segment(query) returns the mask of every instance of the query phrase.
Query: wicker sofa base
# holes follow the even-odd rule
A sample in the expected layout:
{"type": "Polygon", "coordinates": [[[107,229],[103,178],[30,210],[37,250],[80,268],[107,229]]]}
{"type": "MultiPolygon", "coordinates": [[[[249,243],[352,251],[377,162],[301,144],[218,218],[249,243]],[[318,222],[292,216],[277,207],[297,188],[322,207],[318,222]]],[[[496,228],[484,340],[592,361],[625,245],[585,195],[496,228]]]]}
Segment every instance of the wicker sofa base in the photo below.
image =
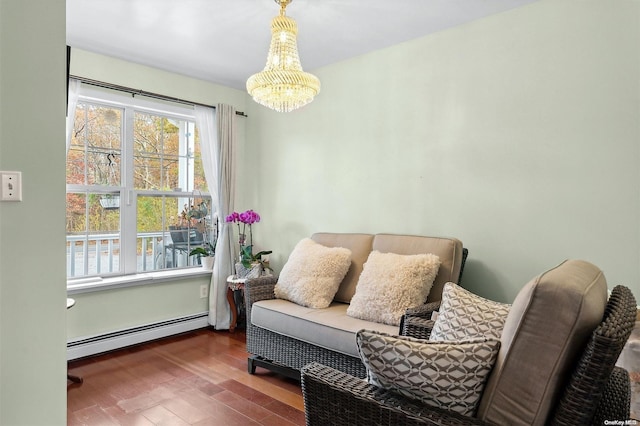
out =
{"type": "Polygon", "coordinates": [[[274,298],[273,289],[276,282],[276,277],[263,277],[249,280],[245,283],[246,324],[246,338],[247,352],[251,354],[248,360],[248,373],[253,374],[257,366],[265,368],[288,377],[300,379],[300,371],[307,363],[318,362],[357,377],[364,378],[366,374],[366,370],[359,357],[355,357],[340,353],[275,332],[253,325],[251,321],[251,308],[254,302],[274,298]]]}
{"type": "Polygon", "coordinates": [[[361,359],[330,350],[252,325],[247,324],[247,350],[251,355],[248,359],[248,372],[254,374],[256,365],[286,376],[300,379],[300,371],[307,363],[318,362],[362,379],[366,376],[366,371],[361,359]]]}
{"type": "Polygon", "coordinates": [[[256,355],[252,355],[248,357],[248,370],[249,374],[255,374],[256,367],[261,367],[269,370],[275,373],[300,381],[301,377],[300,375],[300,371],[289,367],[277,364],[272,361],[256,355]]]}

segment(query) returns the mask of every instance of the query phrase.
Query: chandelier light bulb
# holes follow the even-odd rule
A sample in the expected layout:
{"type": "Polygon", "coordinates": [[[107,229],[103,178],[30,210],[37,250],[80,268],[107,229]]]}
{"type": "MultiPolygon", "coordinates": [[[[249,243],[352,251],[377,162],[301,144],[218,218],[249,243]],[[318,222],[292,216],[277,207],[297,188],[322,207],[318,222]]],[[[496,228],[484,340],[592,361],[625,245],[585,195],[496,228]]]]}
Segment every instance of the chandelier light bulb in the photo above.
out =
{"type": "Polygon", "coordinates": [[[272,19],[271,26],[272,38],[265,68],[260,72],[253,75],[248,79],[246,84],[248,92],[257,103],[280,112],[288,112],[299,108],[311,102],[320,90],[320,82],[317,77],[309,73],[304,72],[301,65],[297,48],[297,25],[295,21],[285,15],[285,8],[292,0],[274,0],[281,6],[280,15],[272,19]]]}

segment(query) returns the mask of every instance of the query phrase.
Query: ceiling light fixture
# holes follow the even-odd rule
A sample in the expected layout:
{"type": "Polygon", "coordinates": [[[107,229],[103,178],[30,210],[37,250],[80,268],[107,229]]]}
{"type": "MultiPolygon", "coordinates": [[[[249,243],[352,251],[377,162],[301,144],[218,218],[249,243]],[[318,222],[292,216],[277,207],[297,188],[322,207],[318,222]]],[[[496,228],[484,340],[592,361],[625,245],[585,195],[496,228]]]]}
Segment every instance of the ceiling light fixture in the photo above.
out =
{"type": "Polygon", "coordinates": [[[280,112],[289,112],[310,103],[320,90],[320,80],[315,76],[303,71],[298,54],[296,37],[297,33],[297,25],[295,21],[285,15],[286,6],[293,0],[274,0],[280,7],[280,15],[272,19],[271,26],[272,37],[266,65],[263,71],[253,75],[248,79],[246,84],[248,92],[257,103],[280,112]]]}

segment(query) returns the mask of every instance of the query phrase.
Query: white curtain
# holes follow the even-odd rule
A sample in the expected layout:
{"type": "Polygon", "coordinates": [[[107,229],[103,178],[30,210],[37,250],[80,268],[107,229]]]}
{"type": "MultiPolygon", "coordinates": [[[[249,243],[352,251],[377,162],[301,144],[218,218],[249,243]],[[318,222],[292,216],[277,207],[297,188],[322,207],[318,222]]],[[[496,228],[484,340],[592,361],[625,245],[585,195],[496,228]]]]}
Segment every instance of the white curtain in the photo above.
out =
{"type": "Polygon", "coordinates": [[[235,109],[228,105],[218,104],[215,111],[211,108],[195,106],[196,121],[200,134],[203,166],[207,182],[214,206],[220,221],[219,233],[216,249],[215,260],[210,287],[209,308],[209,324],[218,329],[228,329],[230,325],[230,310],[226,297],[226,278],[233,273],[234,265],[235,245],[233,241],[233,231],[231,224],[227,224],[223,219],[234,210],[235,176],[235,109]]]}
{"type": "Polygon", "coordinates": [[[69,79],[68,98],[67,112],[66,127],[66,152],[68,153],[71,141],[73,131],[75,116],[75,112],[78,100],[81,83],[78,79],[69,79]]]}

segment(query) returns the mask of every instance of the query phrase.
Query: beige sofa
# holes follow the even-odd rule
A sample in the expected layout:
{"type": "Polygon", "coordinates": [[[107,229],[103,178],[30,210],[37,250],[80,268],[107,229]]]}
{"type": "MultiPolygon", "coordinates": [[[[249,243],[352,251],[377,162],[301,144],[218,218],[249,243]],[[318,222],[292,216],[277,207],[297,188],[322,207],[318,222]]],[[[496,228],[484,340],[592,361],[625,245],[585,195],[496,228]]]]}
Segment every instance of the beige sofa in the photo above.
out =
{"type": "Polygon", "coordinates": [[[359,377],[364,377],[365,370],[357,351],[355,333],[362,329],[376,330],[396,334],[400,331],[398,327],[350,317],[346,312],[354,293],[365,262],[372,251],[405,255],[431,253],[439,256],[441,264],[426,302],[440,301],[445,282],[459,282],[467,252],[458,239],[452,238],[382,234],[317,233],[310,237],[316,242],[328,247],[343,247],[351,250],[351,265],[330,306],[324,309],[311,309],[288,301],[275,298],[273,290],[277,281],[277,277],[266,277],[249,280],[245,287],[245,301],[247,317],[247,351],[251,354],[248,360],[248,371],[253,374],[257,365],[299,379],[299,370],[310,362],[316,361],[359,377]]]}

